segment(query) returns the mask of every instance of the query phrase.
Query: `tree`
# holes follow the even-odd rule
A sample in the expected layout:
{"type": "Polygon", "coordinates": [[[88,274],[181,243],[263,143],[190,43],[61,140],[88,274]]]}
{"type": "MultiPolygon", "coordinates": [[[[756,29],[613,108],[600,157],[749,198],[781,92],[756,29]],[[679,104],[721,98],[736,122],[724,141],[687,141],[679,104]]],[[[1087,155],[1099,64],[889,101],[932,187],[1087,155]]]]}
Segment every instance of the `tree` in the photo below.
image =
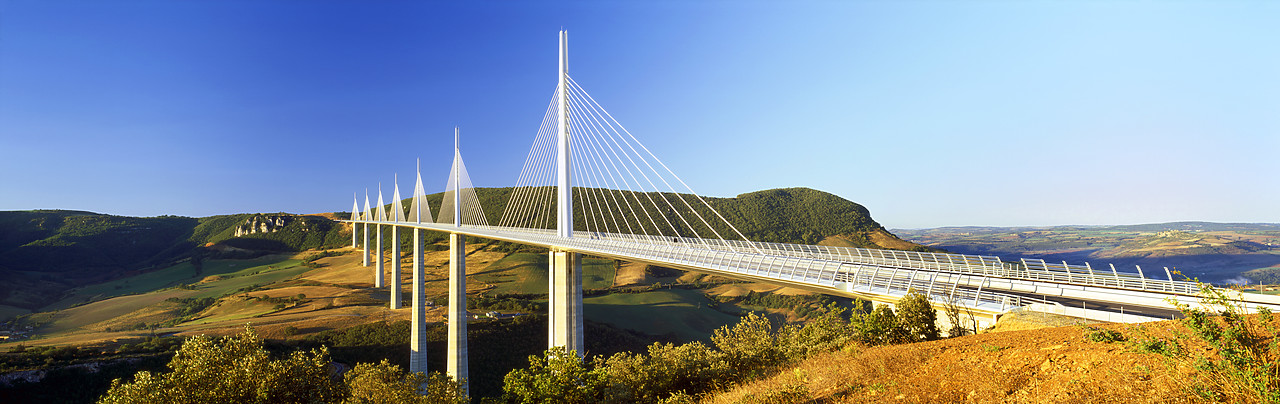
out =
{"type": "Polygon", "coordinates": [[[854,333],[854,338],[863,343],[870,345],[880,345],[896,343],[904,339],[905,332],[892,309],[888,305],[880,304],[875,306],[871,312],[855,314],[853,323],[854,333]]]}
{"type": "Polygon", "coordinates": [[[539,355],[529,355],[530,366],[525,369],[516,369],[507,374],[504,379],[504,398],[507,402],[530,403],[596,403],[602,401],[604,382],[599,373],[580,358],[575,351],[567,351],[562,347],[554,347],[539,355]]]}
{"type": "Polygon", "coordinates": [[[782,363],[785,359],[784,352],[777,342],[769,318],[750,312],[740,322],[731,328],[727,326],[715,330],[711,339],[715,346],[726,354],[726,359],[731,367],[747,374],[755,374],[771,368],[782,363]]]}
{"type": "Polygon", "coordinates": [[[131,384],[116,379],[107,393],[99,402],[103,404],[126,403],[295,403],[336,402],[341,395],[341,386],[330,377],[331,368],[327,349],[321,348],[309,351],[297,351],[282,359],[272,360],[252,328],[246,327],[245,331],[237,335],[215,339],[205,336],[196,336],[187,340],[168,365],[172,372],[158,374],[144,371],[138,373],[131,384]]]}
{"type": "Polygon", "coordinates": [[[201,335],[186,340],[168,365],[172,372],[164,373],[138,372],[131,383],[116,378],[106,394],[99,400],[99,404],[150,403],[419,403],[463,403],[468,400],[459,383],[437,373],[432,375],[427,390],[421,390],[428,377],[420,373],[406,374],[398,367],[384,361],[378,364],[359,364],[341,380],[334,376],[328,349],[324,347],[307,351],[295,351],[280,359],[273,359],[254,330],[248,326],[240,334],[216,339],[201,335]]]}
{"type": "Polygon", "coordinates": [[[904,331],[905,342],[911,342],[935,340],[939,337],[939,331],[936,324],[937,318],[936,312],[930,304],[927,296],[918,292],[909,292],[906,296],[899,300],[897,307],[897,318],[904,331]]]}
{"type": "Polygon", "coordinates": [[[647,355],[622,352],[605,359],[598,359],[595,367],[607,383],[604,402],[627,403],[643,402],[648,403],[661,402],[677,392],[695,393],[713,390],[719,382],[734,373],[725,360],[723,354],[700,342],[696,341],[681,345],[657,343],[649,346],[647,355]]]}
{"type": "Polygon", "coordinates": [[[462,384],[438,372],[434,373],[429,377],[420,372],[416,373],[406,373],[398,366],[390,363],[384,359],[379,364],[361,363],[344,375],[344,380],[349,390],[349,395],[343,404],[394,404],[405,403],[438,404],[451,403],[462,404],[468,401],[467,396],[462,388],[462,384]],[[429,386],[425,396],[420,394],[423,385],[429,386]]]}
{"type": "Polygon", "coordinates": [[[804,325],[795,324],[785,326],[779,330],[777,338],[789,360],[794,361],[802,360],[818,353],[833,351],[841,348],[847,344],[852,337],[853,329],[845,316],[847,310],[839,307],[833,302],[814,311],[818,314],[804,325]]]}

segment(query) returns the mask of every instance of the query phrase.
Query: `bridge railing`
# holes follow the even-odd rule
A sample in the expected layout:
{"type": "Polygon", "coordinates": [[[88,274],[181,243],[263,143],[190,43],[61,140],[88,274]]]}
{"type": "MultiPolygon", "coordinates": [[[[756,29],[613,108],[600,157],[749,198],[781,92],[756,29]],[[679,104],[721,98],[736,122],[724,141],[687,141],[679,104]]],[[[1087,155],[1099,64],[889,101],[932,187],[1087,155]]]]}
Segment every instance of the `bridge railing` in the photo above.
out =
{"type": "MultiPolygon", "coordinates": [[[[558,246],[583,252],[633,258],[649,262],[669,264],[678,267],[701,268],[835,288],[839,283],[853,291],[902,296],[913,290],[924,293],[937,303],[949,302],[966,307],[1003,311],[1033,303],[1054,304],[1043,300],[957,286],[960,280],[972,285],[974,274],[907,268],[901,265],[897,266],[852,263],[841,260],[824,259],[821,254],[804,254],[806,246],[778,246],[783,248],[762,248],[741,242],[709,241],[700,239],[653,237],[583,232],[576,232],[573,238],[560,238],[553,230],[467,225],[467,233],[482,237],[489,235],[498,239],[515,240],[544,245],[558,246]]],[[[427,224],[443,231],[450,231],[450,225],[427,224]]],[[[908,261],[894,261],[902,265],[908,261]]]]}
{"type": "MultiPolygon", "coordinates": [[[[997,257],[926,252],[809,245],[784,243],[751,242],[747,241],[576,231],[573,240],[592,240],[614,243],[628,243],[651,246],[645,249],[670,249],[693,248],[747,254],[775,255],[802,258],[814,258],[839,262],[887,267],[949,272],[978,276],[1028,280],[1193,295],[1200,291],[1197,283],[1173,280],[1172,273],[1164,268],[1165,280],[1147,277],[1138,266],[1138,273],[1117,271],[1113,265],[1107,270],[1095,270],[1088,264],[1078,265],[1051,263],[1038,259],[1024,259],[1019,263],[1005,263],[997,257]]],[[[544,229],[490,226],[466,226],[494,231],[555,237],[555,229],[544,229]]],[[[824,275],[824,279],[831,279],[831,275],[824,275]]]]}
{"type": "MultiPolygon", "coordinates": [[[[1023,259],[1020,264],[1003,262],[997,257],[910,251],[872,249],[775,243],[754,243],[760,248],[779,254],[813,256],[839,261],[870,265],[943,271],[994,277],[1054,282],[1192,295],[1199,293],[1199,285],[1194,282],[1174,280],[1171,272],[1166,267],[1163,274],[1167,279],[1148,278],[1137,266],[1139,273],[1121,272],[1111,266],[1105,271],[1093,269],[1090,264],[1078,265],[1051,263],[1038,259],[1023,259]]],[[[738,249],[746,242],[728,241],[738,249]]]]}
{"type": "Polygon", "coordinates": [[[548,232],[529,232],[529,236],[569,248],[637,258],[652,262],[664,262],[677,266],[696,267],[768,278],[833,287],[838,283],[847,283],[853,291],[901,296],[913,291],[923,293],[938,303],[950,302],[965,307],[978,307],[995,311],[1003,311],[1033,303],[1053,304],[1044,300],[956,286],[961,277],[973,277],[969,275],[857,264],[810,257],[776,254],[761,254],[753,250],[744,252],[735,246],[718,243],[703,243],[698,240],[655,240],[654,244],[639,242],[629,237],[604,234],[584,234],[569,240],[561,239],[548,232]]]}

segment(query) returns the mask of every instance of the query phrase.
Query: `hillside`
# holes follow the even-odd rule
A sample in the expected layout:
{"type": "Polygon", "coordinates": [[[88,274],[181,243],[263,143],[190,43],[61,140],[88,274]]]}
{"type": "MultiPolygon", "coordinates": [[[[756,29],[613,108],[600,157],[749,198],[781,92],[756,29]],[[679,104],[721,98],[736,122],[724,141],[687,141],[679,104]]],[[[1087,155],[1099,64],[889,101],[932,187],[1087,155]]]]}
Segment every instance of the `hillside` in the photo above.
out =
{"type": "MultiPolygon", "coordinates": [[[[75,211],[0,211],[0,281],[14,286],[0,289],[0,315],[35,310],[61,299],[65,290],[121,277],[135,272],[152,270],[189,259],[248,257],[268,252],[292,252],[350,244],[350,230],[333,219],[350,217],[344,212],[317,215],[269,214],[238,214],[194,218],[171,216],[140,218],[75,211]]],[[[834,195],[806,188],[788,188],[746,193],[733,198],[706,198],[709,203],[754,241],[801,243],[879,248],[918,249],[922,247],[899,239],[873,220],[866,208],[834,195]]],[[[490,223],[499,223],[514,188],[479,188],[475,189],[490,223]]],[[[444,193],[427,195],[428,205],[438,210],[444,193]]],[[[428,244],[441,240],[439,234],[429,233],[428,244]]],[[[716,227],[721,234],[733,234],[727,227],[716,227]]],[[[576,227],[586,229],[585,221],[580,217],[576,227]]],[[[681,227],[680,232],[687,235],[693,230],[681,227]]],[[[672,210],[653,214],[674,215],[672,210]]]]}
{"type": "Polygon", "coordinates": [[[348,244],[350,233],[327,218],[284,214],[240,214],[194,218],[171,216],[140,218],[75,211],[0,211],[0,281],[7,285],[0,289],[0,305],[32,311],[60,299],[66,290],[79,286],[101,282],[136,272],[157,269],[194,256],[249,255],[259,254],[243,250],[282,252],[348,244]],[[207,250],[197,248],[207,245],[214,248],[207,250]]]}
{"type": "Polygon", "coordinates": [[[1140,265],[1145,268],[1171,267],[1191,276],[1214,282],[1275,282],[1280,276],[1280,224],[1177,222],[1176,223],[1110,226],[1001,227],[954,227],[930,229],[893,230],[905,238],[929,246],[959,253],[1000,256],[1004,260],[1015,261],[1024,257],[1076,263],[1091,262],[1095,267],[1104,267],[1109,263],[1119,266],[1140,265]]]}
{"type": "MultiPolygon", "coordinates": [[[[1080,326],[989,333],[913,344],[870,347],[855,347],[819,355],[766,379],[743,385],[700,400],[705,404],[756,402],[886,403],[931,403],[954,402],[1005,403],[1126,403],[1191,402],[1182,371],[1169,372],[1163,356],[1136,349],[1130,344],[1089,341],[1080,326]]],[[[1131,335],[1139,328],[1135,325],[1111,324],[1102,327],[1131,335]]],[[[1146,324],[1147,329],[1166,329],[1175,326],[1175,321],[1146,324]]]]}

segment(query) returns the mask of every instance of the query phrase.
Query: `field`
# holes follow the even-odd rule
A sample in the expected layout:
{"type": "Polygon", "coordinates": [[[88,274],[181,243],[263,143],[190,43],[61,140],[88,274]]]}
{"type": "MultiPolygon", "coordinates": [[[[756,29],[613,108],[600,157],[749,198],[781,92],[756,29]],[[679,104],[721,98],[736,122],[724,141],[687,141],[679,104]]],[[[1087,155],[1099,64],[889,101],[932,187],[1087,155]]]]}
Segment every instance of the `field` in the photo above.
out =
{"type": "Polygon", "coordinates": [[[673,335],[683,341],[705,340],[715,329],[739,321],[738,317],[713,309],[711,301],[700,290],[667,289],[638,293],[618,293],[584,299],[584,313],[588,319],[614,325],[618,327],[639,330],[652,335],[673,335]]]}
{"type": "MultiPolygon", "coordinates": [[[[492,286],[489,294],[545,294],[548,286],[548,254],[520,252],[509,255],[490,264],[487,269],[472,275],[473,280],[492,286]]],[[[615,269],[613,260],[585,257],[583,261],[583,289],[604,289],[613,285],[615,269]]]]}

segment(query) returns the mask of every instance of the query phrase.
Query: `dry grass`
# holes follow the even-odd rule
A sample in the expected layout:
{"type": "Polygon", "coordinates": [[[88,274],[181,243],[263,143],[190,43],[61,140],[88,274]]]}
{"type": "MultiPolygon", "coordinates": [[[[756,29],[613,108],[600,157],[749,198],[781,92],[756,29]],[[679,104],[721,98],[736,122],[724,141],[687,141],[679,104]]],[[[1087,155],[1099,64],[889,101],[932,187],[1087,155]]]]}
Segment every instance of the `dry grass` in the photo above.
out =
{"type": "MultiPolygon", "coordinates": [[[[1086,341],[1078,327],[1058,327],[1045,329],[994,333],[906,345],[860,348],[820,355],[766,379],[747,384],[703,399],[704,403],[795,402],[839,403],[930,403],[953,402],[999,403],[1176,403],[1192,401],[1179,379],[1187,378],[1186,369],[1170,369],[1159,356],[1132,351],[1123,344],[1111,344],[1086,341]],[[782,392],[806,392],[804,400],[769,401],[782,392]]],[[[1116,328],[1128,327],[1123,325],[1107,325],[1116,328]]]]}

